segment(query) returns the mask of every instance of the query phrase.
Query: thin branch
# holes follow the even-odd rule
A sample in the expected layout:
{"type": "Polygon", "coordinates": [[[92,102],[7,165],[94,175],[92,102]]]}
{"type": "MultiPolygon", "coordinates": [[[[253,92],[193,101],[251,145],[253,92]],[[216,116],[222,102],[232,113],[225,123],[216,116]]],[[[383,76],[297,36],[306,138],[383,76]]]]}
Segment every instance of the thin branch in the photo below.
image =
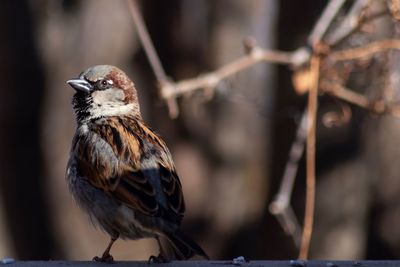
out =
{"type": "Polygon", "coordinates": [[[388,114],[400,118],[400,105],[386,105],[383,100],[373,101],[369,100],[367,97],[341,85],[340,83],[323,80],[321,83],[321,92],[329,94],[339,99],[341,99],[347,102],[360,107],[364,109],[368,110],[377,114],[388,114]]]}
{"type": "Polygon", "coordinates": [[[368,22],[370,22],[376,19],[388,14],[388,13],[387,9],[383,9],[367,16],[360,16],[359,18],[359,22],[348,26],[347,32],[343,32],[343,33],[339,39],[327,40],[327,44],[332,47],[338,46],[340,44],[354,33],[361,28],[361,26],[368,22]]]}
{"type": "Polygon", "coordinates": [[[132,17],[135,25],[138,32],[138,35],[149,61],[157,80],[160,84],[167,81],[167,77],[161,63],[153,44],[143,19],[139,11],[138,6],[136,0],[128,0],[129,8],[132,17]]]}
{"type": "Polygon", "coordinates": [[[288,205],[286,208],[273,215],[275,215],[279,223],[284,230],[286,234],[292,237],[294,243],[297,248],[300,248],[301,242],[301,228],[297,218],[291,205],[288,205]]]}
{"type": "Polygon", "coordinates": [[[372,109],[371,108],[371,104],[369,100],[363,95],[346,88],[339,83],[326,81],[324,80],[325,81],[321,81],[321,86],[322,92],[327,93],[333,96],[346,101],[353,104],[368,110],[372,109]]]}
{"type": "Polygon", "coordinates": [[[300,226],[291,206],[290,205],[290,201],[292,194],[294,182],[297,174],[299,162],[303,154],[307,132],[307,112],[304,111],[297,129],[295,139],[289,152],[288,160],[286,164],[279,191],[274,198],[274,201],[270,204],[269,209],[272,214],[277,217],[278,220],[285,232],[292,237],[297,247],[300,247],[301,239],[301,231],[300,226]]]}
{"type": "Polygon", "coordinates": [[[136,0],[128,0],[130,11],[134,22],[138,31],[138,34],[149,61],[158,82],[161,97],[166,101],[168,106],[170,117],[175,118],[179,115],[179,111],[176,98],[186,93],[200,89],[215,89],[219,82],[226,78],[255,64],[263,61],[284,64],[291,64],[293,55],[297,53],[292,53],[266,50],[262,49],[254,44],[254,47],[248,47],[249,51],[247,55],[232,62],[212,72],[207,73],[195,78],[181,81],[177,83],[169,81],[162,66],[158,56],[155,50],[142,17],[138,9],[136,0]]]}
{"type": "MultiPolygon", "coordinates": [[[[177,82],[167,82],[161,85],[161,97],[166,100],[175,98],[193,91],[203,89],[214,89],[223,80],[233,75],[258,63],[263,62],[292,65],[299,61],[298,58],[308,58],[300,48],[294,52],[288,52],[269,50],[257,46],[250,50],[248,54],[225,65],[213,71],[201,75],[195,78],[184,80],[177,82]]],[[[400,40],[392,39],[387,39],[389,40],[377,41],[369,44],[365,46],[337,51],[333,51],[327,55],[328,60],[336,61],[353,60],[371,56],[379,52],[383,52],[390,49],[396,49],[400,50],[400,40]]]]}
{"type": "Polygon", "coordinates": [[[306,170],[307,174],[306,183],[306,198],[303,231],[302,240],[299,255],[299,259],[307,259],[308,257],[309,250],[313,227],[314,218],[315,200],[315,154],[316,132],[316,120],[318,96],[319,79],[319,75],[321,58],[318,56],[312,56],[310,68],[312,74],[312,85],[309,92],[308,102],[307,119],[308,126],[307,127],[307,140],[306,163],[306,170]]]}
{"type": "Polygon", "coordinates": [[[347,15],[342,21],[335,29],[337,29],[333,33],[328,36],[326,43],[330,45],[333,45],[338,43],[346,37],[351,32],[360,25],[363,16],[363,12],[368,6],[371,2],[371,0],[356,0],[347,15]]]}
{"type": "Polygon", "coordinates": [[[308,39],[309,44],[313,46],[318,43],[320,43],[323,37],[332,23],[334,19],[343,5],[346,1],[347,0],[331,0],[326,6],[321,16],[317,22],[310,35],[308,39]]]}
{"type": "Polygon", "coordinates": [[[176,83],[171,82],[166,86],[161,86],[161,96],[165,99],[171,99],[193,91],[206,88],[207,89],[213,89],[223,80],[241,71],[261,62],[268,62],[280,64],[291,64],[292,62],[293,53],[269,50],[263,49],[259,47],[254,47],[248,54],[225,65],[213,71],[203,74],[198,77],[181,81],[176,83]]]}
{"type": "Polygon", "coordinates": [[[338,61],[353,60],[365,58],[372,56],[377,53],[384,52],[388,50],[400,50],[400,40],[396,39],[388,39],[384,40],[376,41],[360,47],[347,49],[330,53],[328,56],[329,60],[338,61]]]}
{"type": "MultiPolygon", "coordinates": [[[[160,60],[156,52],[143,19],[139,11],[138,6],[136,0],[128,0],[129,9],[135,25],[137,29],[139,38],[145,51],[147,57],[155,75],[162,95],[162,90],[168,90],[171,86],[166,74],[163,68],[160,60]]],[[[169,110],[170,117],[175,118],[178,116],[179,112],[177,103],[175,98],[168,98],[170,99],[165,99],[169,110]]]]}

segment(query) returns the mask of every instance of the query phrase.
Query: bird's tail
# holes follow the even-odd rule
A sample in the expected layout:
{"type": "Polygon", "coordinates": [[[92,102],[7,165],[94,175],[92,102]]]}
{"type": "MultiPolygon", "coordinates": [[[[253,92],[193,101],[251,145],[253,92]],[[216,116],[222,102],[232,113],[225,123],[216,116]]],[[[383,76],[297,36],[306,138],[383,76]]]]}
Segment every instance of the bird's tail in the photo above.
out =
{"type": "Polygon", "coordinates": [[[177,260],[185,260],[190,258],[194,256],[194,255],[198,255],[205,258],[205,259],[209,260],[208,256],[201,247],[192,240],[186,236],[179,230],[176,231],[170,234],[166,234],[166,237],[171,245],[172,245],[177,260]]]}

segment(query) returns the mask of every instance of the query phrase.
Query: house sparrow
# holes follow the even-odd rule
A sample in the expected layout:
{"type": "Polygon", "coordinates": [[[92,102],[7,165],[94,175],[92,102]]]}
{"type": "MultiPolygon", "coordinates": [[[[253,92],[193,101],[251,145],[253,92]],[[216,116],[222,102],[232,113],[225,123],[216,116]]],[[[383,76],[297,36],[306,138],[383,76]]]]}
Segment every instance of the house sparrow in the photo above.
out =
{"type": "Polygon", "coordinates": [[[193,241],[184,235],[179,229],[185,209],[181,184],[169,151],[164,141],[145,124],[141,116],[137,93],[134,84],[125,73],[116,67],[107,65],[92,66],[78,76],[80,77],[66,81],[76,92],[72,101],[78,125],[73,141],[66,173],[66,180],[73,197],[81,208],[88,213],[92,222],[110,235],[111,240],[102,256],[93,258],[97,261],[114,262],[110,252],[111,247],[118,238],[127,239],[136,239],[154,237],[160,246],[160,256],[150,256],[150,261],[162,262],[174,259],[187,259],[196,254],[208,259],[206,253],[193,241]],[[171,246],[167,247],[161,246],[160,238],[165,238],[171,246]],[[167,253],[168,248],[172,251],[172,255],[167,253]]]}

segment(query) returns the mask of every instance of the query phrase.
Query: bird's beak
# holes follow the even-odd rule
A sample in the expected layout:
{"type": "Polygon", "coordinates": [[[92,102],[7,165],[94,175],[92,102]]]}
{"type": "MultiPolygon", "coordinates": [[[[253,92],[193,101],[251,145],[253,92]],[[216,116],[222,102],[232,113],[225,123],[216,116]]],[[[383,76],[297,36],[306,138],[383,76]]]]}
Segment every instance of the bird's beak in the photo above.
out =
{"type": "Polygon", "coordinates": [[[88,93],[92,91],[93,87],[89,82],[83,79],[78,78],[76,79],[72,79],[67,81],[66,83],[70,85],[73,88],[78,91],[82,91],[83,92],[88,93]]]}

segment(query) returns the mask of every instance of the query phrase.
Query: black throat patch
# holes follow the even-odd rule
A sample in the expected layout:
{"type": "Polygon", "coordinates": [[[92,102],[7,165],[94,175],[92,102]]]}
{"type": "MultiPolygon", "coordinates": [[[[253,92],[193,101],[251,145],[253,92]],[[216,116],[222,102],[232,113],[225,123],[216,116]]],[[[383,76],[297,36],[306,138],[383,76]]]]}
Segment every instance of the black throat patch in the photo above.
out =
{"type": "Polygon", "coordinates": [[[93,102],[93,100],[91,96],[86,93],[79,91],[77,91],[74,95],[72,101],[72,103],[78,123],[88,119],[90,116],[90,112],[89,110],[93,102]]]}

